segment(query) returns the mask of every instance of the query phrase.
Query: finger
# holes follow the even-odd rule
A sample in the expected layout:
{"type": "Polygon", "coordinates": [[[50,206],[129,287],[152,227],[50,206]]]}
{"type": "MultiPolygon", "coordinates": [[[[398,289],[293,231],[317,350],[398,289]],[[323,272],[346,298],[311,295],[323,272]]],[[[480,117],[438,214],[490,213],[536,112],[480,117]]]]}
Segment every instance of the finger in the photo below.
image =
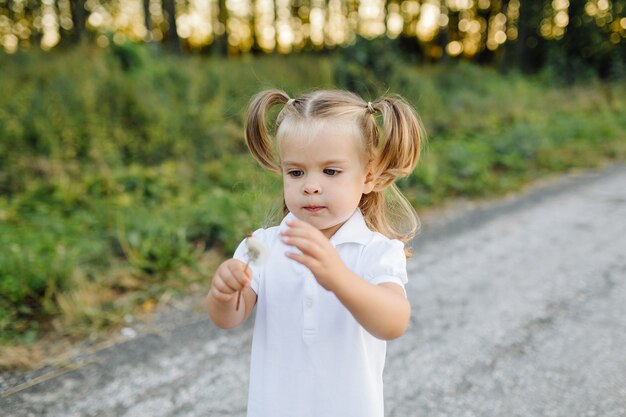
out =
{"type": "Polygon", "coordinates": [[[289,246],[293,246],[297,248],[305,254],[315,257],[319,257],[321,253],[321,247],[315,242],[311,240],[306,238],[294,237],[283,237],[283,242],[289,246]]]}
{"type": "Polygon", "coordinates": [[[285,238],[290,239],[298,239],[305,240],[322,245],[324,244],[324,239],[317,236],[309,232],[297,231],[291,231],[293,232],[282,233],[281,236],[284,240],[285,238]]]}
{"type": "Polygon", "coordinates": [[[232,279],[229,284],[235,286],[238,291],[241,287],[246,286],[250,281],[252,276],[252,272],[250,268],[240,262],[236,263],[232,263],[228,265],[229,272],[232,279]]]}
{"type": "Polygon", "coordinates": [[[230,296],[225,294],[221,292],[214,286],[213,285],[210,289],[210,295],[214,297],[216,299],[220,301],[228,301],[229,298],[230,300],[230,296]]]}
{"type": "Polygon", "coordinates": [[[285,255],[289,258],[303,265],[312,271],[314,270],[316,265],[318,264],[317,261],[310,257],[302,254],[299,254],[290,252],[286,252],[285,255]]]}
{"type": "Polygon", "coordinates": [[[286,223],[289,227],[295,227],[303,225],[305,225],[308,223],[299,220],[297,219],[288,219],[287,218],[286,223]]]}
{"type": "Polygon", "coordinates": [[[307,227],[303,228],[298,228],[288,229],[281,233],[281,237],[291,239],[293,238],[304,239],[311,242],[312,246],[306,246],[313,248],[315,244],[320,250],[326,250],[332,248],[333,246],[328,238],[319,230],[314,227],[307,224],[307,227]]]}
{"type": "Polygon", "coordinates": [[[299,254],[291,252],[285,252],[285,256],[299,263],[304,264],[306,261],[307,257],[304,255],[299,254]]]}
{"type": "Polygon", "coordinates": [[[248,281],[248,283],[252,280],[253,276],[253,274],[252,267],[248,266],[248,268],[245,268],[243,272],[244,272],[246,280],[248,281]]]}
{"type": "Polygon", "coordinates": [[[228,267],[227,267],[222,270],[220,274],[221,280],[217,283],[219,290],[225,293],[232,293],[237,291],[242,287],[238,280],[234,275],[233,271],[228,267]]]}
{"type": "Polygon", "coordinates": [[[310,224],[302,221],[296,220],[287,220],[287,231],[291,231],[294,233],[322,233],[319,230],[310,224]]]}
{"type": "Polygon", "coordinates": [[[288,228],[281,232],[281,237],[296,238],[301,238],[310,240],[316,242],[321,245],[329,241],[318,229],[311,226],[309,227],[300,227],[288,228]]]}
{"type": "Polygon", "coordinates": [[[225,302],[231,300],[236,296],[237,292],[231,292],[231,290],[227,287],[226,287],[222,284],[220,285],[216,285],[212,286],[210,291],[213,296],[217,299],[225,302]],[[224,289],[225,287],[226,291],[221,290],[220,288],[224,289]]]}
{"type": "Polygon", "coordinates": [[[221,279],[215,279],[213,282],[211,287],[213,292],[216,296],[220,295],[222,299],[227,297],[230,296],[236,292],[221,279]]]}

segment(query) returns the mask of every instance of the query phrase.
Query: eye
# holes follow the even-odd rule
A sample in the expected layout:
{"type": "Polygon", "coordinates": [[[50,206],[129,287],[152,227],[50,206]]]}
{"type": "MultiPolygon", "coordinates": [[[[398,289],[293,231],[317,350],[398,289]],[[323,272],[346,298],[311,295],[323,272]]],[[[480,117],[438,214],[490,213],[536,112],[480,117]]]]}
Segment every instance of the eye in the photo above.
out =
{"type": "Polygon", "coordinates": [[[294,169],[287,171],[287,175],[295,178],[300,177],[303,175],[303,171],[301,170],[294,169]]]}
{"type": "Polygon", "coordinates": [[[328,175],[329,176],[334,176],[338,175],[341,171],[337,170],[338,169],[327,168],[323,170],[324,174],[328,175]]]}

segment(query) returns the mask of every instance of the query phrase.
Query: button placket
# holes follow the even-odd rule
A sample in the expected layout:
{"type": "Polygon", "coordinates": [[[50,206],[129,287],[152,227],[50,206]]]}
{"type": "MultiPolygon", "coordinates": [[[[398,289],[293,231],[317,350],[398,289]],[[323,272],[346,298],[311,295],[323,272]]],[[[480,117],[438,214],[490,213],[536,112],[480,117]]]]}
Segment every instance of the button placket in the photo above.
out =
{"type": "Polygon", "coordinates": [[[314,336],[317,332],[317,325],[314,314],[316,305],[315,298],[315,279],[308,269],[304,277],[305,281],[303,299],[303,336],[314,336]]]}

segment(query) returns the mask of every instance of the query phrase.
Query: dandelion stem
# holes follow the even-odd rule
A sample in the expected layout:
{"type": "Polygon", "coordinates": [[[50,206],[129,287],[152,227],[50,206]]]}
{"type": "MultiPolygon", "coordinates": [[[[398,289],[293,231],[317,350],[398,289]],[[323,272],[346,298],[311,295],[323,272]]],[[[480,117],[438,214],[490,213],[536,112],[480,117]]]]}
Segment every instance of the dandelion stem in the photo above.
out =
{"type": "MultiPolygon", "coordinates": [[[[237,294],[236,311],[238,311],[240,306],[240,302],[242,293],[242,290],[240,289],[237,294]]],[[[250,262],[246,263],[244,270],[244,274],[247,272],[249,263],[250,262]]]]}

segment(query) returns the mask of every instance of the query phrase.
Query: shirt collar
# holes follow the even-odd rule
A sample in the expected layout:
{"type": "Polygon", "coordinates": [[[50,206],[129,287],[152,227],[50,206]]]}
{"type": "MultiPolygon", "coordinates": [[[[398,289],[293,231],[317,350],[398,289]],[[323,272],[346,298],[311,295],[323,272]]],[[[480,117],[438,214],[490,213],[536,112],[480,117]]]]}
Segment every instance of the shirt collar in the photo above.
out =
{"type": "MultiPolygon", "coordinates": [[[[365,245],[370,240],[373,233],[367,226],[364,218],[359,208],[353,214],[335,233],[330,240],[335,246],[345,243],[355,243],[365,245]]],[[[291,219],[296,219],[296,216],[289,212],[281,222],[280,229],[284,229],[286,226],[286,220],[291,219]]]]}

